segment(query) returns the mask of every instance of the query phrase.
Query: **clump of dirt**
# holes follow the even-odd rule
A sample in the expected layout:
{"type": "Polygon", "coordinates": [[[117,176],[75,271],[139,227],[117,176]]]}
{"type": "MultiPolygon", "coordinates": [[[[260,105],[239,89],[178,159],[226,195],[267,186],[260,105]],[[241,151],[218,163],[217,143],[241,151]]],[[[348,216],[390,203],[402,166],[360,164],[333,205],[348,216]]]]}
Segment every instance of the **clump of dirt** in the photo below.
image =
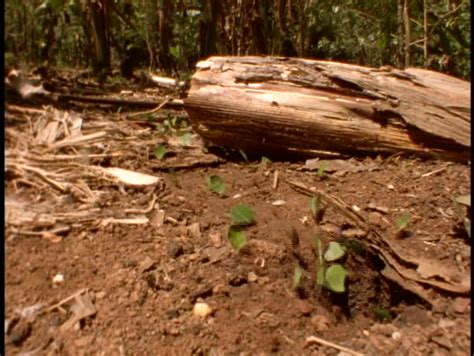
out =
{"type": "Polygon", "coordinates": [[[413,284],[404,285],[383,272],[387,265],[374,246],[374,235],[362,229],[336,206],[323,199],[324,213],[316,225],[310,208],[311,192],[321,191],[342,202],[365,218],[368,224],[406,256],[435,259],[454,272],[453,282],[470,274],[470,242],[463,227],[463,211],[453,199],[470,192],[470,165],[403,157],[353,158],[349,162],[362,168],[355,171],[310,171],[304,161],[290,162],[230,161],[203,151],[202,142],[191,131],[182,113],[164,112],[169,124],[123,120],[122,115],[85,106],[82,136],[100,131],[106,134],[82,145],[54,146],[63,136],[45,146],[38,142],[38,125],[31,131],[32,124],[56,116],[38,107],[7,107],[7,176],[5,182],[7,214],[6,245],[6,337],[8,354],[36,351],[51,354],[185,354],[208,355],[246,354],[403,355],[408,354],[469,355],[470,340],[470,300],[467,294],[449,293],[439,288],[413,289],[413,284]],[[325,247],[332,240],[344,246],[347,254],[340,262],[348,271],[345,293],[337,293],[317,285],[318,260],[313,237],[320,236],[325,247]],[[233,249],[228,239],[231,208],[239,203],[252,207],[256,214],[256,223],[244,230],[249,243],[239,251],[233,249]],[[160,178],[158,184],[140,186],[125,183],[96,168],[118,167],[160,178]],[[227,185],[223,196],[210,192],[206,182],[210,175],[219,175],[227,185]],[[400,217],[409,212],[407,234],[398,234],[400,217]],[[294,271],[297,264],[304,270],[300,286],[294,287],[294,271]],[[154,149],[164,143],[168,153],[158,160],[154,149]],[[306,194],[290,183],[294,181],[309,188],[306,194]],[[183,119],[178,128],[170,122],[177,114],[183,119]],[[196,312],[196,302],[208,305],[196,312]],[[193,135],[183,142],[183,132],[193,135]]]}

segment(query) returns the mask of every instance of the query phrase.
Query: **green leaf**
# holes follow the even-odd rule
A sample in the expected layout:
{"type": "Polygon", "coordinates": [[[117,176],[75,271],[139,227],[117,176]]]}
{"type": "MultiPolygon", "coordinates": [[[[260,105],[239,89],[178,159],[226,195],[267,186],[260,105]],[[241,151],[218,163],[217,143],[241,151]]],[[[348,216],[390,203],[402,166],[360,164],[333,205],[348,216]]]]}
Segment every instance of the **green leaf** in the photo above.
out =
{"type": "Polygon", "coordinates": [[[404,213],[398,221],[398,224],[399,230],[404,230],[408,225],[411,219],[411,215],[408,213],[404,213]]]}
{"type": "Polygon", "coordinates": [[[344,256],[345,252],[344,248],[339,243],[332,241],[330,243],[329,241],[329,246],[324,256],[325,260],[328,262],[336,261],[344,256]]]}
{"type": "Polygon", "coordinates": [[[160,160],[164,158],[164,157],[168,151],[165,144],[160,144],[156,147],[155,152],[155,154],[156,158],[160,160]]]}
{"type": "Polygon", "coordinates": [[[317,174],[321,179],[324,176],[325,172],[328,167],[328,163],[326,162],[322,162],[319,167],[317,173],[317,174]]]}
{"type": "Polygon", "coordinates": [[[247,239],[245,235],[240,229],[238,226],[231,226],[229,229],[228,233],[228,237],[232,246],[232,247],[238,251],[244,247],[247,243],[247,239]]]}
{"type": "Polygon", "coordinates": [[[261,166],[265,168],[266,167],[272,163],[272,161],[266,157],[264,156],[261,157],[261,163],[260,161],[261,166]]]}
{"type": "Polygon", "coordinates": [[[219,176],[217,175],[212,175],[207,178],[208,189],[222,196],[224,193],[226,188],[224,180],[219,176]]]}
{"type": "Polygon", "coordinates": [[[333,291],[337,293],[341,293],[345,292],[345,280],[348,274],[346,269],[342,265],[338,264],[334,264],[327,269],[325,273],[325,278],[328,288],[333,291]]]}
{"type": "Polygon", "coordinates": [[[295,266],[293,280],[294,284],[294,288],[296,289],[300,287],[304,271],[297,263],[295,266]]]}
{"type": "Polygon", "coordinates": [[[181,142],[182,146],[189,146],[193,138],[193,134],[189,133],[186,133],[181,136],[180,137],[181,142]]]}
{"type": "Polygon", "coordinates": [[[250,207],[246,205],[241,204],[233,207],[230,212],[232,221],[234,225],[244,225],[242,226],[254,224],[255,220],[255,211],[250,207]]]}

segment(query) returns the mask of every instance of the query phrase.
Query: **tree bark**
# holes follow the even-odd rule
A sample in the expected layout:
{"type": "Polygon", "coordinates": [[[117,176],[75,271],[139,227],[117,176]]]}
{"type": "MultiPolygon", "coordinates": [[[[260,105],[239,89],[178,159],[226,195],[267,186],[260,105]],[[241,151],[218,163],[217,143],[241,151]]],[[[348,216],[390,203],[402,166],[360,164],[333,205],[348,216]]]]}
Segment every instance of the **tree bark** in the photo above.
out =
{"type": "Polygon", "coordinates": [[[270,155],[275,154],[314,156],[326,152],[345,154],[388,153],[406,152],[418,155],[460,161],[470,160],[470,84],[462,80],[428,70],[412,68],[402,71],[390,67],[370,68],[334,62],[268,57],[212,57],[197,64],[198,71],[193,75],[188,97],[185,101],[185,108],[196,131],[205,138],[218,145],[243,150],[247,152],[270,155]]]}

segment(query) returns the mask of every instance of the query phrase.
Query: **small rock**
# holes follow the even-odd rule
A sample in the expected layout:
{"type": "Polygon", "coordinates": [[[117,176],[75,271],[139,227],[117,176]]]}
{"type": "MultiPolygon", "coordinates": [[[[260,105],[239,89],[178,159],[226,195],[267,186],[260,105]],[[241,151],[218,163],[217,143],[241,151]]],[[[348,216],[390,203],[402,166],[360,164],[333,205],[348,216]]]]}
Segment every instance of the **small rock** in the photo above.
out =
{"type": "Polygon", "coordinates": [[[144,260],[141,262],[140,263],[138,267],[139,272],[142,273],[149,271],[154,266],[155,262],[148,256],[146,256],[144,260]]]}
{"type": "Polygon", "coordinates": [[[398,329],[392,324],[376,324],[371,327],[370,331],[375,334],[381,334],[387,337],[391,337],[394,332],[398,331],[398,329]]]}
{"type": "Polygon", "coordinates": [[[200,239],[202,235],[201,236],[200,224],[198,223],[192,223],[188,228],[188,232],[191,237],[195,239],[200,239]]]}
{"type": "Polygon", "coordinates": [[[461,250],[460,254],[462,257],[462,258],[466,259],[466,260],[471,258],[471,247],[469,246],[465,246],[467,247],[464,247],[462,251],[461,250]]]}
{"type": "Polygon", "coordinates": [[[300,312],[303,316],[310,316],[314,309],[313,305],[309,303],[302,300],[299,300],[297,303],[297,307],[300,312]]]}
{"type": "Polygon", "coordinates": [[[184,253],[184,251],[183,247],[179,243],[175,241],[171,241],[170,245],[168,247],[168,253],[172,258],[176,258],[180,256],[184,253]]]}
{"type": "Polygon", "coordinates": [[[367,236],[367,232],[363,230],[354,228],[348,228],[350,229],[343,230],[341,234],[343,238],[362,238],[367,236]]]}
{"type": "Polygon", "coordinates": [[[62,284],[64,281],[64,275],[62,274],[58,274],[53,277],[53,284],[62,284]]]}
{"type": "Polygon", "coordinates": [[[453,346],[451,341],[448,337],[443,335],[438,335],[440,336],[432,336],[431,339],[432,341],[441,346],[446,348],[446,349],[450,350],[452,347],[453,346]]]}
{"type": "Polygon", "coordinates": [[[398,331],[394,331],[391,336],[393,340],[397,341],[401,339],[401,333],[398,331]]]}
{"type": "Polygon", "coordinates": [[[450,328],[455,326],[456,324],[457,323],[453,320],[445,319],[441,319],[438,324],[439,327],[444,328],[450,328]]]}
{"type": "Polygon", "coordinates": [[[152,213],[150,217],[150,222],[154,225],[158,227],[164,226],[163,225],[165,218],[165,211],[161,209],[155,209],[152,213]]]}
{"type": "Polygon", "coordinates": [[[236,276],[232,276],[229,281],[229,285],[236,287],[242,286],[242,285],[247,283],[248,281],[246,277],[238,275],[234,275],[236,276]]]}
{"type": "Polygon", "coordinates": [[[209,235],[210,240],[214,247],[218,248],[221,247],[222,243],[222,236],[220,232],[214,232],[209,235]]]}
{"type": "Polygon", "coordinates": [[[212,312],[213,312],[211,308],[208,304],[200,302],[199,302],[195,304],[193,308],[193,314],[200,317],[206,317],[212,314],[212,312]]]}
{"type": "Polygon", "coordinates": [[[378,212],[370,212],[368,216],[368,221],[370,225],[381,226],[382,219],[382,215],[378,212]]]}
{"type": "Polygon", "coordinates": [[[311,323],[314,327],[316,332],[323,332],[329,330],[331,324],[327,317],[326,317],[323,315],[316,315],[311,318],[311,323]]]}
{"type": "Polygon", "coordinates": [[[388,189],[393,190],[394,190],[395,187],[393,186],[395,185],[389,184],[387,186],[388,189]]]}
{"type": "Polygon", "coordinates": [[[220,284],[217,284],[213,287],[212,292],[215,295],[228,295],[230,294],[229,287],[222,283],[218,283],[220,284]]]}
{"type": "Polygon", "coordinates": [[[95,298],[98,300],[104,299],[107,295],[108,294],[104,291],[99,291],[101,292],[97,292],[95,295],[95,298]]]}
{"type": "Polygon", "coordinates": [[[452,305],[452,309],[454,312],[462,314],[465,313],[469,312],[471,308],[471,301],[469,298],[465,298],[459,297],[457,298],[455,298],[454,302],[452,305]]]}
{"type": "Polygon", "coordinates": [[[384,206],[379,206],[372,202],[370,202],[368,206],[368,209],[373,210],[380,213],[387,214],[389,213],[389,208],[388,208],[384,206]]]}
{"type": "Polygon", "coordinates": [[[85,336],[75,340],[74,342],[77,347],[81,347],[82,348],[92,344],[94,340],[95,336],[93,335],[89,336],[85,336]]]}
{"type": "Polygon", "coordinates": [[[249,272],[247,278],[247,279],[249,282],[253,282],[257,281],[258,277],[254,272],[249,272]]]}

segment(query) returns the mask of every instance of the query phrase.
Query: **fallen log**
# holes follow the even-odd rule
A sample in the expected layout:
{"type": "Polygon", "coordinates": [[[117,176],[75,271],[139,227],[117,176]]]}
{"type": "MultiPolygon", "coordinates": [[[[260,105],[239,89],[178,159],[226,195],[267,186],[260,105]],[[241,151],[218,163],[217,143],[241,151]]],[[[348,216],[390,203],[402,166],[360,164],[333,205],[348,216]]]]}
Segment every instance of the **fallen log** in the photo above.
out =
{"type": "Polygon", "coordinates": [[[418,155],[465,162],[470,160],[470,83],[447,75],[423,69],[411,68],[400,70],[391,67],[371,68],[328,61],[273,57],[212,57],[197,64],[197,72],[193,75],[188,96],[184,101],[184,107],[196,132],[204,138],[220,146],[239,149],[252,153],[317,156],[324,152],[344,154],[393,153],[404,152],[418,155]]]}

